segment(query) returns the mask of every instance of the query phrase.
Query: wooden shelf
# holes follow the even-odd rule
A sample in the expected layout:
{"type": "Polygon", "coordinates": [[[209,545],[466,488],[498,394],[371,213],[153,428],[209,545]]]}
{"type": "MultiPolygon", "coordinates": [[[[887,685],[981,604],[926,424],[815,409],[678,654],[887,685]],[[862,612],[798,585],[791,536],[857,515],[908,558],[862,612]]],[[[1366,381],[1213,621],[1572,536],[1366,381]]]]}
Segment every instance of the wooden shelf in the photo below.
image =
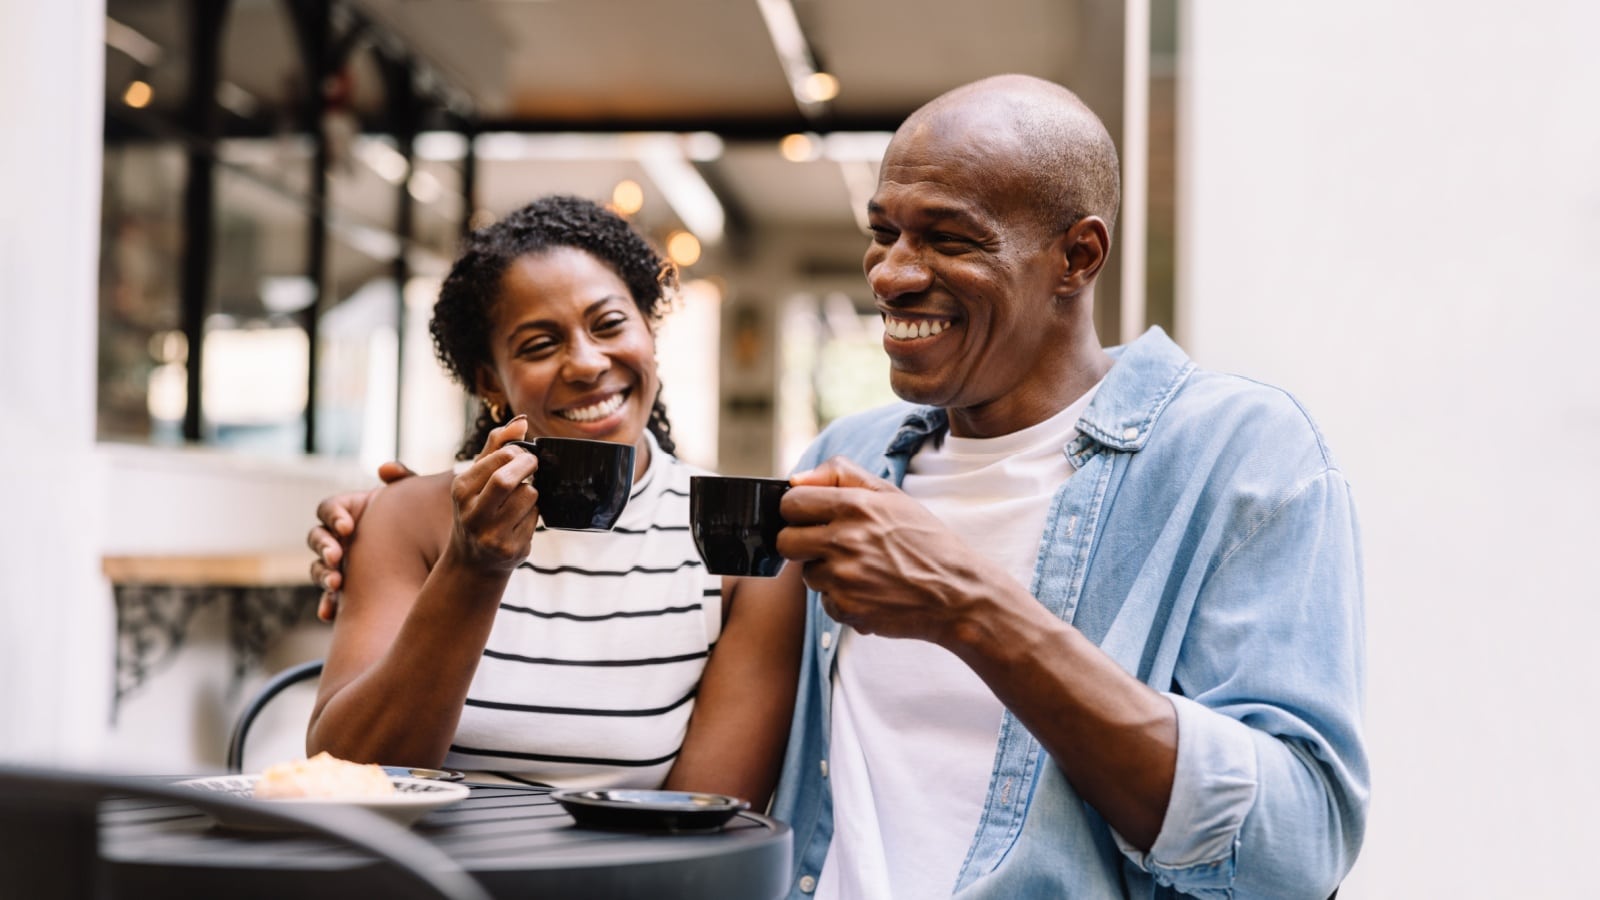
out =
{"type": "Polygon", "coordinates": [[[312,558],[310,551],[236,555],[156,556],[109,556],[102,559],[102,571],[113,584],[141,584],[248,587],[253,586],[311,586],[309,569],[312,558]]]}

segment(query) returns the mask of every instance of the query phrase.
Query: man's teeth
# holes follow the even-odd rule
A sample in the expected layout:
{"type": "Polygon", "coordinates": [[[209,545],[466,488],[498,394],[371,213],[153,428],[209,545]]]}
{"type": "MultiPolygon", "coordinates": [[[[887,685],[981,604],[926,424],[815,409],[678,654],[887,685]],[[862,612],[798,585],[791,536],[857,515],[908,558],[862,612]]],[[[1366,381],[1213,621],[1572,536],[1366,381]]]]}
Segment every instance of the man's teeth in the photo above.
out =
{"type": "Polygon", "coordinates": [[[619,408],[625,400],[623,393],[617,393],[604,400],[589,406],[571,410],[562,411],[559,415],[572,421],[585,422],[598,420],[610,414],[619,408]]]}
{"type": "Polygon", "coordinates": [[[937,335],[950,325],[950,320],[908,320],[885,317],[885,330],[892,338],[904,340],[937,335]]]}

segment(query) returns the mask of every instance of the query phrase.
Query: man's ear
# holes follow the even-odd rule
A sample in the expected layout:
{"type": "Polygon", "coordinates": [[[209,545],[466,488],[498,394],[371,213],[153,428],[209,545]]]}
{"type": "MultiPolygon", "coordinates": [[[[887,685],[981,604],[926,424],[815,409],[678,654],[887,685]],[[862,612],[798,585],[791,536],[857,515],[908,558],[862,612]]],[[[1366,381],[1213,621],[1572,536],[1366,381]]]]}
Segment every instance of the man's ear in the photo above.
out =
{"type": "Polygon", "coordinates": [[[1096,216],[1084,216],[1072,225],[1061,237],[1061,258],[1064,264],[1059,282],[1059,291],[1063,297],[1077,295],[1092,285],[1106,261],[1110,247],[1110,237],[1105,221],[1096,216]]]}

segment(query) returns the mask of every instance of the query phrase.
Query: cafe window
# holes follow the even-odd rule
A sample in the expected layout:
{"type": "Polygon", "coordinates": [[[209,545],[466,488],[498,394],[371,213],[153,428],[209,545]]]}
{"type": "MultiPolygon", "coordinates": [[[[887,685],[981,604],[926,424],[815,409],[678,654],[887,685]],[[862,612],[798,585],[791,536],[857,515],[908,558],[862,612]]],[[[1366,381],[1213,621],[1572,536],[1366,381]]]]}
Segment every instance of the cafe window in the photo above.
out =
{"type": "MultiPolygon", "coordinates": [[[[469,211],[471,155],[464,152],[468,112],[428,88],[442,84],[349,3],[297,3],[290,0],[107,0],[105,137],[100,304],[98,433],[101,440],[216,446],[243,453],[283,457],[311,453],[376,462],[407,450],[408,421],[466,416],[459,392],[443,400],[426,333],[427,313],[469,211]],[[417,153],[417,135],[429,132],[431,156],[417,153]]],[[[438,462],[431,451],[416,461],[438,462]]]]}

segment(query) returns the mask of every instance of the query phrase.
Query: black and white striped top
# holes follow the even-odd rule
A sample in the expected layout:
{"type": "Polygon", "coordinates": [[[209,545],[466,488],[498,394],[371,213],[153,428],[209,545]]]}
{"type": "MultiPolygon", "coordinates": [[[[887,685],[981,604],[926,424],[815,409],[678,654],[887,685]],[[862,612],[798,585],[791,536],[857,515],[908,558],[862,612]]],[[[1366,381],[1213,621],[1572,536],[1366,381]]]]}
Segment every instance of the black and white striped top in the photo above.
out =
{"type": "Polygon", "coordinates": [[[652,441],[651,465],[634,488],[617,527],[607,534],[538,529],[528,558],[511,577],[470,690],[445,766],[576,788],[660,787],[682,744],[703,668],[721,629],[720,577],[707,574],[692,542],[688,521],[690,476],[701,472],[662,452],[652,441]]]}

